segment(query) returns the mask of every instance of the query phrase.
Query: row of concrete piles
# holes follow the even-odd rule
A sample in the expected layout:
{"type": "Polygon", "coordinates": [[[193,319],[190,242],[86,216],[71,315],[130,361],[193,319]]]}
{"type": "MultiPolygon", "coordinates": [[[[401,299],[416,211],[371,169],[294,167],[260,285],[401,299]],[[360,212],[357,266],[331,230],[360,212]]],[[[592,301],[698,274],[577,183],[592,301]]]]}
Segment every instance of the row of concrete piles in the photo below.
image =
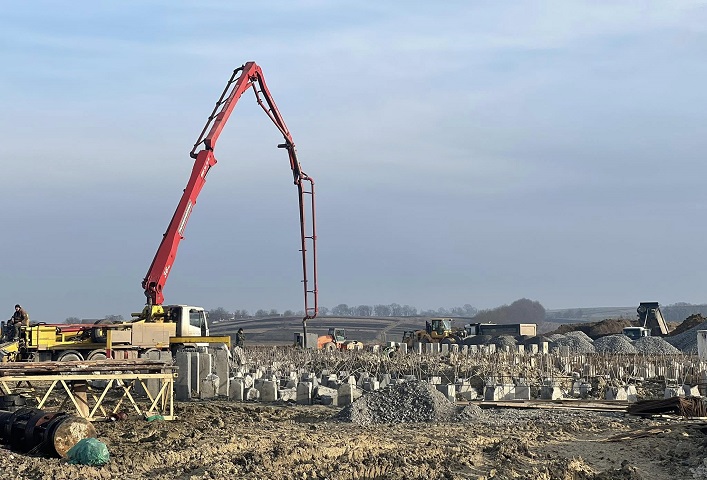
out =
{"type": "MultiPolygon", "coordinates": [[[[470,362],[479,362],[499,368],[498,372],[489,371],[482,388],[478,388],[478,381],[473,386],[468,378],[454,378],[452,382],[443,382],[442,376],[428,375],[422,376],[381,374],[373,375],[360,371],[315,372],[293,369],[288,372],[267,364],[234,367],[226,349],[212,349],[202,352],[181,352],[177,354],[178,377],[175,383],[175,395],[178,400],[220,398],[228,398],[235,401],[290,402],[306,405],[315,403],[342,406],[349,404],[366,391],[375,391],[392,383],[418,379],[431,383],[451,401],[483,399],[489,401],[576,398],[599,398],[607,400],[632,401],[639,400],[635,383],[647,380],[665,381],[664,398],[682,395],[700,395],[699,385],[707,385],[707,365],[694,357],[681,357],[671,360],[637,356],[609,356],[597,354],[583,355],[557,350],[548,353],[547,343],[522,348],[495,350],[495,345],[460,345],[419,344],[421,349],[436,350],[430,355],[443,356],[443,349],[450,357],[470,362]],[[511,375],[502,369],[508,364],[537,369],[538,374],[531,382],[529,376],[511,375]],[[602,391],[597,391],[597,379],[602,379],[602,391]],[[542,372],[552,365],[552,373],[542,372]]],[[[404,344],[395,354],[403,357],[410,354],[404,344]]]]}

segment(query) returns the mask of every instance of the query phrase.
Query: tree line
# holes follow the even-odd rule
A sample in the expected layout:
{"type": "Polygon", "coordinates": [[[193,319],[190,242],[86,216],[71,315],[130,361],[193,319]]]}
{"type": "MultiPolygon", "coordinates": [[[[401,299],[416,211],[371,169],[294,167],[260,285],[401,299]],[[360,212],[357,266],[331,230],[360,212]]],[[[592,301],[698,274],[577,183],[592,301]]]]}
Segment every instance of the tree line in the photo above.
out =
{"type": "MultiPolygon", "coordinates": [[[[339,304],[332,308],[324,307],[319,307],[319,316],[349,317],[465,317],[475,322],[490,323],[542,323],[545,318],[545,308],[538,302],[523,298],[515,301],[509,305],[504,305],[493,309],[479,310],[470,304],[456,307],[441,307],[437,309],[418,310],[415,306],[395,304],[362,305],[350,306],[346,304],[339,304]]],[[[233,311],[229,311],[222,307],[208,310],[210,321],[217,322],[250,318],[291,317],[304,317],[304,311],[285,310],[281,313],[276,309],[259,309],[251,315],[247,309],[237,309],[233,311]]],[[[66,323],[92,323],[96,320],[82,320],[76,317],[70,317],[65,320],[66,323]]],[[[101,320],[112,321],[123,321],[122,315],[107,315],[101,320]]]]}

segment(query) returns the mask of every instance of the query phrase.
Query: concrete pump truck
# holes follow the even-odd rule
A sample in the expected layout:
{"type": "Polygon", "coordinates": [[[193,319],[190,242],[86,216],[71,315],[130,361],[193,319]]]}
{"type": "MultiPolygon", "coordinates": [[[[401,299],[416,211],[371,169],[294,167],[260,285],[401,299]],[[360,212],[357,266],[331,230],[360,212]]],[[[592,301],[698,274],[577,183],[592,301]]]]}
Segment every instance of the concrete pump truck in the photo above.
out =
{"type": "Polygon", "coordinates": [[[304,322],[316,317],[318,309],[314,187],[314,180],[302,171],[291,135],[266,85],[261,68],[255,62],[248,62],[234,71],[208,120],[190,153],[191,158],[195,159],[191,174],[177,207],[142,283],[147,303],[140,313],[134,313],[131,321],[107,325],[103,323],[70,325],[66,324],[39,324],[23,327],[18,340],[0,345],[0,357],[3,361],[92,360],[111,358],[136,358],[148,350],[175,350],[193,345],[229,342],[229,337],[210,337],[206,313],[202,307],[179,304],[164,305],[163,290],[173,265],[179,245],[184,236],[184,230],[211,168],[218,162],[213,154],[216,143],[238,100],[246,90],[252,88],[258,104],[283,135],[284,142],[277,147],[286,150],[298,194],[300,225],[300,248],[303,273],[304,301],[304,322]]]}

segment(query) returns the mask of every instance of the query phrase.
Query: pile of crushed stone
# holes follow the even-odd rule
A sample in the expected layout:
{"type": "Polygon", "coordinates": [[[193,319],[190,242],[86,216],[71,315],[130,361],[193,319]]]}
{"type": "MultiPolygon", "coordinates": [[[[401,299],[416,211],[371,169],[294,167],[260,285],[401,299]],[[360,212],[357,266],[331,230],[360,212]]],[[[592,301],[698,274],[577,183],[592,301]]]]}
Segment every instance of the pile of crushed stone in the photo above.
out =
{"type": "Polygon", "coordinates": [[[707,321],[700,324],[681,333],[674,336],[666,337],[667,342],[668,342],[675,347],[685,353],[697,353],[697,330],[707,330],[707,321]]]}
{"type": "Polygon", "coordinates": [[[598,353],[633,354],[637,353],[637,350],[630,339],[625,334],[617,334],[601,337],[594,341],[594,347],[598,353]]]}
{"type": "MultiPolygon", "coordinates": [[[[596,351],[592,340],[582,332],[577,332],[582,335],[559,335],[554,338],[551,343],[551,347],[556,347],[565,346],[569,347],[570,351],[578,353],[593,353],[596,351]]],[[[574,331],[569,333],[575,333],[574,331]]]]}
{"type": "Polygon", "coordinates": [[[512,347],[516,346],[516,341],[515,337],[506,335],[501,335],[503,336],[498,336],[491,339],[490,342],[494,344],[498,347],[503,347],[507,346],[512,347]]]}
{"type": "Polygon", "coordinates": [[[343,409],[334,417],[338,420],[362,425],[419,422],[449,422],[454,420],[456,416],[456,407],[440,392],[432,385],[422,381],[412,380],[388,386],[384,389],[364,395],[343,409]]]}
{"type": "Polygon", "coordinates": [[[649,337],[641,337],[634,342],[634,346],[638,353],[641,353],[651,355],[674,355],[682,353],[679,349],[669,343],[660,337],[647,336],[649,337]]]}
{"type": "Polygon", "coordinates": [[[464,339],[463,343],[467,345],[484,345],[489,343],[493,338],[491,335],[475,335],[464,339]]]}

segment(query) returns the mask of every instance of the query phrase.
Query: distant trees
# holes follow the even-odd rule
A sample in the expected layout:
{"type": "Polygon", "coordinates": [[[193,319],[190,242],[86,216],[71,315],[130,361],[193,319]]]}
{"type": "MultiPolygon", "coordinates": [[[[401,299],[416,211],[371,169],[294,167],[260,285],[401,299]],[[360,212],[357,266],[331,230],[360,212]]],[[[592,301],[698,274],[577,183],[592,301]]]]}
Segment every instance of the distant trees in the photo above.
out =
{"type": "Polygon", "coordinates": [[[82,320],[77,317],[69,317],[65,319],[65,323],[68,324],[80,324],[82,320]]]}
{"type": "Polygon", "coordinates": [[[509,305],[504,305],[493,309],[480,311],[473,319],[477,322],[486,323],[534,323],[539,324],[543,322],[545,318],[545,308],[538,302],[524,298],[515,301],[509,305]]]}
{"type": "Polygon", "coordinates": [[[208,311],[209,320],[213,322],[219,322],[229,320],[234,316],[222,307],[217,307],[219,308],[213,309],[208,311]]]}
{"type": "MultiPolygon", "coordinates": [[[[364,304],[351,306],[345,303],[341,303],[332,308],[320,306],[318,310],[318,316],[352,317],[411,317],[420,315],[433,317],[438,316],[472,317],[477,314],[478,310],[468,303],[460,307],[443,308],[419,311],[415,306],[403,305],[397,303],[369,305],[364,304]]],[[[286,317],[304,317],[304,311],[295,311],[289,308],[280,314],[277,309],[258,309],[252,316],[246,309],[237,309],[231,313],[222,307],[219,307],[208,311],[210,319],[214,322],[223,321],[231,319],[260,318],[281,316],[286,317]]]]}

